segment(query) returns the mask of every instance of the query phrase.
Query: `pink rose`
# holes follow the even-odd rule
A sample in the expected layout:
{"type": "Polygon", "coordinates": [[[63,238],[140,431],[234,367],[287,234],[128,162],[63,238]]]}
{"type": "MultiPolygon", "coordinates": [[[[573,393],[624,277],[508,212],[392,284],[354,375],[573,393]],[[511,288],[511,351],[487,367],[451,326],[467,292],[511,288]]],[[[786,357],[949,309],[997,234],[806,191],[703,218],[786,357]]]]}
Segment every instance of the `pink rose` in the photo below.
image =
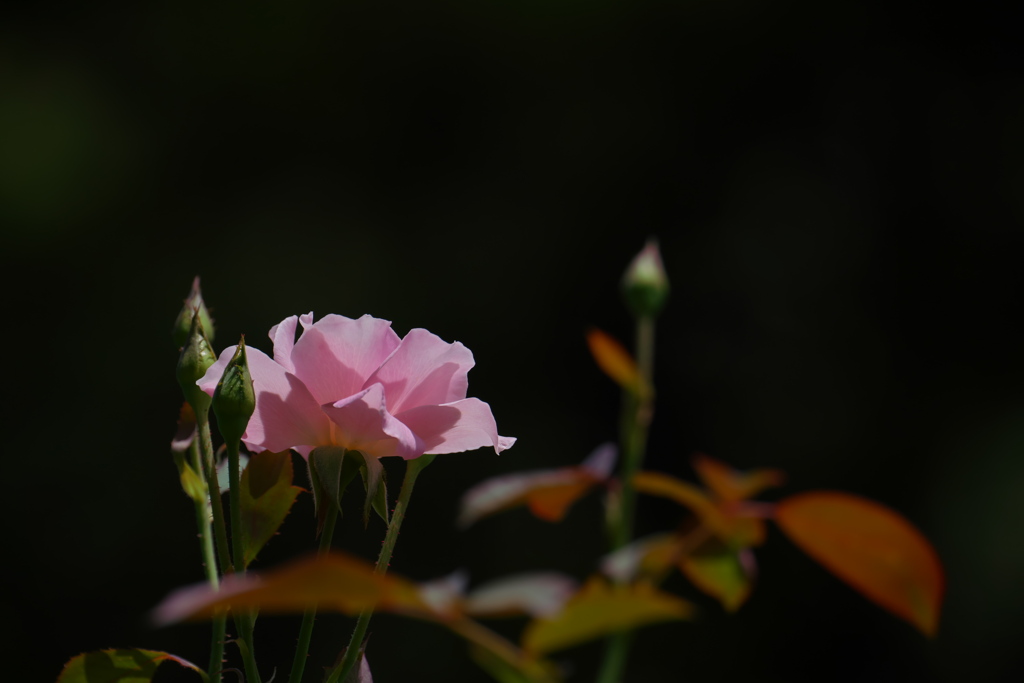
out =
{"type": "MultiPolygon", "coordinates": [[[[515,438],[499,436],[489,405],[476,398],[466,398],[468,383],[467,374],[474,364],[472,353],[459,342],[449,344],[424,329],[413,329],[402,339],[390,328],[391,322],[365,315],[356,320],[338,315],[328,315],[313,324],[313,313],[290,317],[269,330],[274,349],[273,358],[252,347],[247,347],[248,360],[256,394],[256,409],[241,440],[252,450],[284,451],[290,448],[307,457],[316,446],[337,445],[375,457],[399,456],[410,460],[425,454],[443,454],[492,446],[497,454],[513,445],[515,438]],[[304,329],[296,342],[297,322],[304,329]]],[[[228,347],[197,385],[211,396],[235,349],[228,347]]]]}

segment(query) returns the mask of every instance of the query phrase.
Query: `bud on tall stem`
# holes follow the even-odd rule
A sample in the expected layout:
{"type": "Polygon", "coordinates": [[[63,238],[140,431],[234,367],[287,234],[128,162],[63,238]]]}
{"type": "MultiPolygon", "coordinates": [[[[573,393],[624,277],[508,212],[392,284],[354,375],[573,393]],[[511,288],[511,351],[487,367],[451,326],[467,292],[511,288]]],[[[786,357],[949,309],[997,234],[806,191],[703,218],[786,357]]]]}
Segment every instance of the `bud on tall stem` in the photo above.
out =
{"type": "Polygon", "coordinates": [[[656,239],[650,238],[641,252],[632,260],[623,277],[622,284],[623,293],[629,310],[637,317],[656,317],[662,308],[669,294],[669,283],[664,268],[656,239]]]}
{"type": "Polygon", "coordinates": [[[205,335],[202,321],[198,311],[194,311],[187,339],[181,351],[177,366],[176,375],[186,400],[197,416],[206,414],[209,409],[211,398],[197,386],[196,382],[204,376],[208,368],[216,362],[216,357],[205,335]]]}
{"type": "Polygon", "coordinates": [[[213,321],[203,299],[200,288],[200,279],[197,275],[193,281],[191,290],[185,300],[182,308],[175,321],[172,332],[173,337],[176,347],[183,347],[188,340],[192,320],[197,310],[199,315],[203,330],[208,342],[212,344],[214,337],[214,328],[213,321]]]}

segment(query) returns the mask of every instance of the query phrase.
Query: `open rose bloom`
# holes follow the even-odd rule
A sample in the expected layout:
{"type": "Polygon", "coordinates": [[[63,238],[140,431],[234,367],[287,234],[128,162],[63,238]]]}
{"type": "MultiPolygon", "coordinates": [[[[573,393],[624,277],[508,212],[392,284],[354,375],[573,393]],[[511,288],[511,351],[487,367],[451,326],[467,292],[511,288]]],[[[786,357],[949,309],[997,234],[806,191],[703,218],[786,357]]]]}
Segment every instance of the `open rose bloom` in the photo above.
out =
{"type": "MultiPolygon", "coordinates": [[[[366,315],[354,320],[340,315],[328,315],[313,324],[313,313],[291,317],[270,329],[274,358],[247,346],[248,361],[256,396],[256,407],[242,440],[251,451],[294,449],[305,457],[317,446],[339,446],[378,458],[397,455],[408,460],[422,455],[458,452],[491,446],[497,454],[513,445],[515,438],[499,436],[489,405],[475,398],[467,398],[468,372],[475,363],[471,352],[460,343],[448,343],[424,329],[412,329],[402,340],[391,328],[391,322],[366,315]],[[296,341],[297,326],[303,329],[296,341]]],[[[197,384],[211,396],[235,349],[228,348],[197,384]]]]}

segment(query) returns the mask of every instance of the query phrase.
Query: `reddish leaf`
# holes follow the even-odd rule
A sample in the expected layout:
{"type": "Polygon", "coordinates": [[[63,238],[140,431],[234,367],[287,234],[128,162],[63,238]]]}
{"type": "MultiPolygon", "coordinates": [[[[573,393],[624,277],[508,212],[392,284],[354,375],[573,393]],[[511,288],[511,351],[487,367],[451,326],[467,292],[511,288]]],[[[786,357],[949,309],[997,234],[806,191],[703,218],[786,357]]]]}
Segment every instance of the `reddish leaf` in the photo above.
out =
{"type": "Polygon", "coordinates": [[[898,513],[878,503],[846,493],[818,491],[797,495],[781,501],[777,506],[776,519],[781,529],[801,548],[833,573],[873,601],[911,623],[929,637],[936,634],[944,586],[944,578],[940,560],[930,543],[914,526],[898,513]]]}
{"type": "Polygon", "coordinates": [[[733,502],[749,499],[767,488],[781,485],[785,478],[781,471],[772,469],[757,469],[744,472],[736,470],[721,461],[699,453],[693,459],[693,466],[701,480],[714,495],[722,501],[733,502]]]}
{"type": "Polygon", "coordinates": [[[636,364],[632,357],[623,345],[611,336],[596,328],[591,328],[586,335],[587,342],[591,353],[599,368],[609,377],[624,389],[634,393],[640,393],[642,388],[642,381],[636,364]]]}
{"type": "Polygon", "coordinates": [[[569,601],[561,612],[550,618],[535,620],[528,625],[523,635],[523,647],[529,653],[535,655],[547,653],[617,632],[663,621],[683,619],[692,616],[693,608],[688,602],[657,590],[648,584],[619,585],[611,586],[603,579],[594,577],[569,601]]]}
{"type": "Polygon", "coordinates": [[[549,522],[558,522],[563,519],[569,507],[589,490],[595,482],[586,480],[581,477],[581,481],[561,485],[540,487],[526,494],[526,503],[530,510],[536,517],[549,522]]]}
{"type": "Polygon", "coordinates": [[[522,472],[494,477],[475,486],[465,493],[462,499],[459,520],[460,526],[467,526],[490,514],[521,505],[527,505],[533,514],[546,521],[555,522],[562,520],[570,505],[587,493],[592,487],[607,480],[613,467],[616,453],[613,445],[605,444],[594,450],[581,465],[557,469],[522,472]]]}
{"type": "Polygon", "coordinates": [[[433,616],[433,612],[421,598],[415,584],[391,574],[383,575],[375,573],[373,566],[361,560],[339,553],[299,560],[282,568],[264,574],[230,575],[223,580],[219,591],[210,588],[208,584],[199,584],[175,591],[153,610],[153,619],[159,626],[186,620],[206,619],[227,608],[242,609],[258,608],[263,613],[301,613],[315,603],[321,611],[338,611],[352,616],[368,608],[407,613],[419,616],[433,616]]]}
{"type": "Polygon", "coordinates": [[[197,671],[205,682],[207,675],[197,666],[179,657],[164,652],[130,648],[110,649],[79,654],[68,661],[56,683],[149,683],[160,664],[166,661],[172,661],[184,667],[197,671]]]}

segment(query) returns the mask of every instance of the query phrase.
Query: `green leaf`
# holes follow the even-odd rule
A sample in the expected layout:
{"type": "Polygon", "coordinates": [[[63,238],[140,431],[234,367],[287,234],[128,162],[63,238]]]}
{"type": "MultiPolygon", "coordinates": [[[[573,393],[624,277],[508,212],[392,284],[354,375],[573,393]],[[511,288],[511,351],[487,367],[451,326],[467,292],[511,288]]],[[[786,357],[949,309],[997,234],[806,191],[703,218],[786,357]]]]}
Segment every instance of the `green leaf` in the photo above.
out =
{"type": "Polygon", "coordinates": [[[240,510],[242,534],[243,566],[247,567],[282,524],[301,489],[292,485],[293,469],[290,452],[276,453],[265,451],[252,455],[240,481],[240,510]]]}
{"type": "Polygon", "coordinates": [[[341,500],[344,492],[357,473],[362,462],[361,458],[346,457],[347,451],[339,446],[320,446],[311,452],[309,458],[309,470],[318,525],[318,535],[322,528],[330,505],[334,505],[338,513],[341,513],[341,500]]]}
{"type": "Polygon", "coordinates": [[[534,655],[547,653],[618,632],[657,622],[690,618],[694,611],[689,602],[658,590],[646,583],[630,585],[610,585],[600,577],[594,577],[555,617],[535,620],[528,625],[522,637],[523,649],[534,655]]]}
{"type": "Polygon", "coordinates": [[[679,562],[679,568],[698,589],[718,600],[728,612],[736,612],[749,596],[752,588],[752,582],[742,562],[739,552],[725,546],[719,542],[714,542],[690,555],[683,557],[679,562]]]}
{"type": "Polygon", "coordinates": [[[178,461],[180,476],[180,481],[183,489],[190,498],[199,503],[206,503],[208,500],[208,490],[205,480],[182,458],[179,457],[175,460],[178,461]]]}
{"type": "Polygon", "coordinates": [[[200,674],[203,681],[208,681],[208,677],[200,668],[185,660],[165,652],[129,648],[127,649],[110,649],[79,654],[68,661],[56,683],[150,683],[158,667],[165,661],[173,661],[200,674]]]}
{"type": "Polygon", "coordinates": [[[385,524],[389,524],[388,503],[385,474],[381,463],[378,458],[358,452],[362,455],[364,465],[360,470],[366,489],[366,497],[363,514],[364,528],[369,522],[370,507],[384,520],[385,524]]]}

